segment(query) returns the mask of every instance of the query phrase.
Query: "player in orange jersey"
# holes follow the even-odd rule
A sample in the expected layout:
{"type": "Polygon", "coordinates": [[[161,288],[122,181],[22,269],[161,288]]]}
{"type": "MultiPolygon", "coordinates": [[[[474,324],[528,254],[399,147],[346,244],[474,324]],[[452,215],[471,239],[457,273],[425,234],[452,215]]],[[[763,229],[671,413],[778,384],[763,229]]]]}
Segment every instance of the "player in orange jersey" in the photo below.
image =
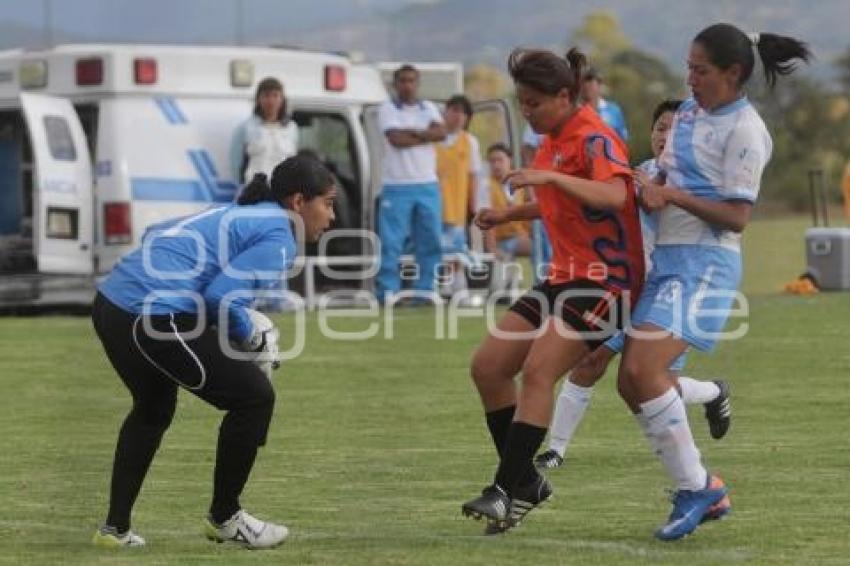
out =
{"type": "Polygon", "coordinates": [[[546,135],[530,168],[512,171],[505,178],[516,191],[534,187],[536,202],[501,210],[483,209],[475,220],[483,230],[511,221],[541,218],[553,244],[553,263],[546,280],[517,301],[480,345],[472,362],[471,374],[485,409],[487,424],[501,460],[494,480],[479,497],[462,505],[464,515],[488,519],[487,533],[501,532],[519,523],[526,514],[551,496],[551,486],[535,468],[531,460],[544,439],[552,414],[554,384],[588,353],[598,347],[622,325],[622,306],[637,297],[644,274],[642,243],[632,176],[625,144],[590,107],[580,105],[579,94],[586,58],[574,48],[564,58],[548,51],[516,49],[507,61],[522,112],[534,131],[546,135]],[[513,378],[522,372],[522,386],[518,393],[513,378]]]}

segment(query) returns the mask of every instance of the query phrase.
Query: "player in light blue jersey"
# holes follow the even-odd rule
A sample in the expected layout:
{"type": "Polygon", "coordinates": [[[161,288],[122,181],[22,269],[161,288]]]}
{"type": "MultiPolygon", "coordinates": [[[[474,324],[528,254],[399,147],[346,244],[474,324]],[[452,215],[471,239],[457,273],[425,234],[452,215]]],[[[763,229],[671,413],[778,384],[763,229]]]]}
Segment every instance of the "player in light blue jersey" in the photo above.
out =
{"type": "Polygon", "coordinates": [[[772,144],[768,131],[743,90],[755,66],[754,49],[758,51],[769,84],[793,70],[795,60],[807,61],[811,55],[806,45],[794,39],[769,33],[748,35],[729,24],[715,24],[701,31],[692,42],[688,58],[688,82],[693,96],[684,102],[676,113],[670,137],[659,160],[660,173],[654,180],[638,172],[635,177],[642,186],[641,200],[645,210],[658,213],[658,229],[653,268],[633,314],[618,375],[618,389],[676,486],[672,511],[666,523],[654,533],[661,540],[677,540],[691,533],[709,516],[710,509],[728,495],[722,481],[705,469],[691,433],[684,404],[668,371],[670,364],[691,346],[704,351],[712,350],[736,301],[741,274],[740,238],[758,194],[762,172],[770,157],[772,144]]]}
{"type": "MultiPolygon", "coordinates": [[[[603,376],[611,360],[622,351],[625,339],[624,333],[620,332],[590,354],[565,378],[557,400],[551,424],[548,448],[534,459],[539,468],[552,469],[562,465],[566,451],[580,423],[589,404],[594,386],[603,376]]],[[[686,354],[681,354],[668,369],[676,375],[677,386],[685,404],[704,404],[711,435],[715,438],[722,438],[726,433],[730,424],[731,410],[728,385],[722,381],[702,381],[679,375],[685,366],[686,354]]],[[[653,179],[658,173],[657,158],[664,148],[675,112],[683,101],[677,100],[665,100],[657,106],[653,113],[651,136],[651,145],[654,156],[637,167],[653,179]]],[[[640,210],[640,217],[646,269],[650,273],[652,266],[652,253],[655,246],[657,227],[657,214],[640,210]]],[[[724,509],[720,507],[714,511],[717,517],[724,509]]]]}
{"type": "Polygon", "coordinates": [[[258,353],[276,352],[276,330],[255,325],[248,309],[255,297],[281,279],[296,257],[296,235],[315,242],[334,219],[333,206],[336,190],[331,174],[316,159],[302,156],[287,158],[274,169],[270,184],[264,174],[257,174],[235,203],[157,225],[145,234],[141,248],[124,257],[99,288],[91,317],[108,358],[133,397],[133,405],[120,430],[114,459],[108,516],[103,526],[95,533],[94,544],[113,547],[140,546],[146,541],[130,530],[130,513],[151,462],[174,414],[179,387],[226,412],[219,431],[212,501],[204,527],[208,539],[255,548],[272,548],[288,536],[286,527],[257,519],[240,508],[239,497],[250,474],[259,446],[264,446],[275,403],[275,392],[265,372],[255,363],[258,353]]]}
{"type": "Polygon", "coordinates": [[[606,99],[602,97],[602,89],[603,79],[601,74],[597,68],[593,67],[589,67],[584,74],[582,82],[582,96],[586,103],[593,107],[603,120],[621,137],[623,141],[628,141],[629,134],[625,118],[621,108],[615,101],[606,99]]]}

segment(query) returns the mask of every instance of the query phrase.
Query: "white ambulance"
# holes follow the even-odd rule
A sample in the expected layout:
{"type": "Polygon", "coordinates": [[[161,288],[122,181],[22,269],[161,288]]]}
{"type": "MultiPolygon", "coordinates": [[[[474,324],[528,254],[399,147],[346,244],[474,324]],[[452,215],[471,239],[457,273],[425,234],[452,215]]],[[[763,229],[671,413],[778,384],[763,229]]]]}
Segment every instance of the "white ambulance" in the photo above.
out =
{"type": "MultiPolygon", "coordinates": [[[[90,302],[95,278],[109,271],[119,257],[135,247],[149,224],[233,200],[237,187],[228,155],[233,131],[251,114],[256,83],[268,75],[282,80],[292,115],[299,128],[299,148],[313,150],[333,169],[343,189],[339,205],[337,229],[374,230],[375,202],[379,196],[381,134],[375,126],[376,106],[388,97],[377,66],[354,63],[343,55],[273,48],[112,45],[63,45],[42,51],[0,51],[0,306],[90,302]]],[[[353,266],[373,254],[366,238],[336,238],[326,252],[353,266]]],[[[511,140],[510,117],[503,102],[479,103],[479,120],[496,120],[502,140],[511,140]]],[[[310,272],[308,293],[315,293],[316,277],[310,272]]]]}

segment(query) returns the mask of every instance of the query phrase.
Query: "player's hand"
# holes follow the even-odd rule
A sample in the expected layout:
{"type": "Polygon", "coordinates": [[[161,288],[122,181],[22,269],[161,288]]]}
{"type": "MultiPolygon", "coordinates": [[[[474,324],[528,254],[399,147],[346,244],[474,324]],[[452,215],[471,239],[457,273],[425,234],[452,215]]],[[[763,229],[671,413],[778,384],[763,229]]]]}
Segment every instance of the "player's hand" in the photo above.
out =
{"type": "Polygon", "coordinates": [[[265,352],[270,359],[272,370],[278,370],[281,364],[279,345],[280,335],[279,331],[275,326],[270,330],[266,331],[266,341],[265,352]]]}
{"type": "Polygon", "coordinates": [[[265,370],[267,365],[269,370],[277,370],[280,366],[280,356],[278,343],[280,338],[279,330],[275,327],[263,330],[255,329],[251,336],[240,344],[240,350],[258,354],[258,358],[262,358],[258,364],[265,370]]]}
{"type": "Polygon", "coordinates": [[[592,383],[602,377],[614,355],[613,351],[606,347],[598,347],[579,361],[572,371],[572,377],[578,382],[585,384],[592,383]]]}
{"type": "Polygon", "coordinates": [[[501,210],[496,210],[488,208],[483,208],[479,210],[474,219],[475,225],[482,230],[488,230],[500,224],[502,224],[508,221],[506,213],[501,210]]]}
{"type": "Polygon", "coordinates": [[[510,171],[505,177],[503,181],[509,184],[512,194],[519,190],[529,188],[534,186],[547,184],[551,182],[550,172],[548,171],[525,168],[510,171]]]}
{"type": "Polygon", "coordinates": [[[656,184],[644,171],[636,170],[633,175],[636,183],[640,187],[639,194],[640,205],[649,212],[653,212],[666,207],[669,201],[666,189],[666,187],[656,184]]]}

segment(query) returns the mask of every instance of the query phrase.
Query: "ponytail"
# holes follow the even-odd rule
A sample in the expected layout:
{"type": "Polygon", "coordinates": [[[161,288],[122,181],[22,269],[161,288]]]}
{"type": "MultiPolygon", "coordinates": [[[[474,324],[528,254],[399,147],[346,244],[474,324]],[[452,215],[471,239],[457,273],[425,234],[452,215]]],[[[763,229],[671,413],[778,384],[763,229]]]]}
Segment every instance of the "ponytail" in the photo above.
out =
{"type": "Polygon", "coordinates": [[[574,47],[567,52],[565,58],[569,65],[572,76],[572,84],[570,90],[571,100],[577,100],[581,91],[582,81],[587,65],[587,58],[578,48],[574,47]]]}
{"type": "Polygon", "coordinates": [[[795,59],[808,63],[812,56],[807,44],[793,38],[769,33],[762,33],[754,36],[756,46],[763,65],[766,80],[768,85],[773,88],[776,82],[777,77],[788,75],[795,70],[797,64],[795,59]]]}
{"type": "Polygon", "coordinates": [[[736,63],[741,66],[740,86],[746,83],[752,73],[755,64],[754,45],[762,61],[767,83],[772,89],[778,76],[791,74],[796,67],[795,59],[808,62],[812,56],[807,44],[793,38],[769,33],[754,34],[748,35],[731,24],[720,23],[704,28],[693,40],[704,47],[712,64],[725,71],[736,63]]]}
{"type": "Polygon", "coordinates": [[[243,189],[237,201],[237,205],[250,205],[265,201],[276,201],[272,193],[272,190],[268,182],[267,177],[264,173],[256,173],[251,180],[243,189]]]}

